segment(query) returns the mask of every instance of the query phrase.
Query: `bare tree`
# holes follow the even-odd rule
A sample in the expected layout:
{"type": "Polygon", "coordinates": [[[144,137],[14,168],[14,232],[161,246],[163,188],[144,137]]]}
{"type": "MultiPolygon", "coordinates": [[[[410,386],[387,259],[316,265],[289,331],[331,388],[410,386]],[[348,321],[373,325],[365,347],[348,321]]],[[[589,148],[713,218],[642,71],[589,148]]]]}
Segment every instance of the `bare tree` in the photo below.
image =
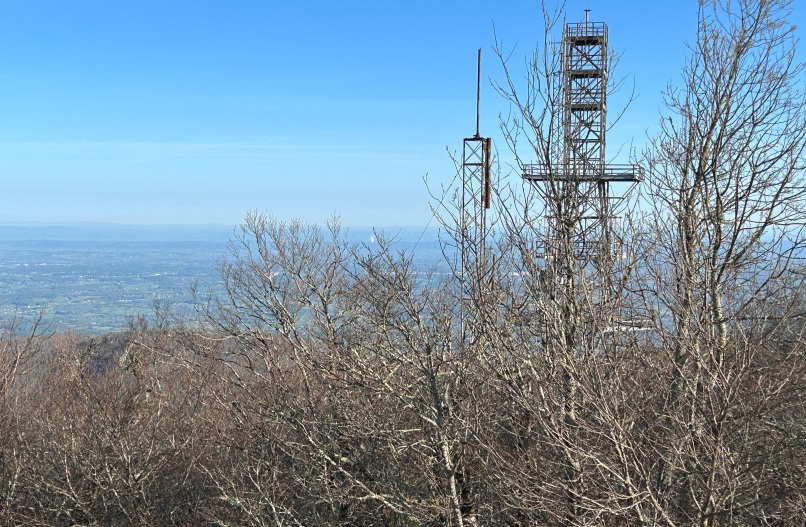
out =
{"type": "Polygon", "coordinates": [[[339,524],[350,521],[404,525],[427,524],[474,525],[478,510],[469,444],[476,421],[470,407],[478,388],[473,356],[455,347],[457,300],[445,278],[416,271],[408,254],[395,252],[381,234],[373,247],[347,243],[335,221],[325,230],[298,222],[283,223],[262,215],[249,215],[232,247],[230,258],[221,265],[227,297],[203,309],[209,323],[223,339],[234,341],[232,348],[217,352],[227,387],[221,405],[238,404],[231,437],[239,437],[238,445],[250,444],[242,460],[248,464],[237,479],[230,471],[214,474],[219,489],[239,519],[254,525],[339,524]]]}
{"type": "Polygon", "coordinates": [[[194,522],[200,519],[198,507],[206,487],[199,465],[206,458],[203,439],[206,421],[201,414],[200,379],[190,377],[180,362],[168,360],[164,354],[165,336],[152,338],[142,328],[121,342],[126,346],[121,355],[100,339],[82,340],[70,335],[56,340],[53,353],[38,365],[39,378],[27,392],[27,401],[21,409],[26,415],[18,426],[18,450],[25,466],[15,507],[18,522],[25,524],[81,524],[151,525],[194,522]]]}
{"type": "MultiPolygon", "coordinates": [[[[511,109],[501,120],[506,142],[514,157],[517,177],[539,166],[540,184],[511,185],[499,191],[498,211],[502,225],[497,248],[496,290],[491,304],[483,307],[487,322],[483,330],[487,344],[484,355],[504,403],[506,419],[499,424],[507,434],[485,438],[500,477],[515,491],[505,498],[510,521],[518,523],[584,525],[618,517],[630,495],[627,478],[612,467],[612,452],[605,449],[600,426],[612,416],[598,413],[609,409],[598,404],[607,387],[600,381],[615,377],[619,366],[615,353],[623,353],[619,325],[629,318],[627,284],[636,259],[624,242],[629,236],[608,222],[617,211],[594,210],[603,190],[593,179],[591,161],[573,162],[567,119],[566,87],[563,82],[562,52],[557,33],[563,19],[565,4],[552,8],[544,2],[542,43],[526,63],[522,79],[501,43],[495,47],[504,71],[504,80],[495,86],[511,109]],[[591,213],[607,219],[595,224],[588,220],[591,213]]],[[[605,94],[620,88],[613,73],[618,57],[612,53],[603,58],[602,79],[605,94]]]]}
{"type": "Polygon", "coordinates": [[[36,381],[36,376],[32,371],[46,344],[48,335],[42,321],[42,313],[39,317],[30,322],[26,328],[17,317],[5,326],[0,337],[0,522],[14,522],[15,504],[22,490],[22,481],[25,467],[18,448],[18,422],[26,418],[23,405],[27,392],[36,381]]]}
{"type": "Polygon", "coordinates": [[[794,28],[786,21],[792,2],[784,0],[701,1],[696,36],[680,87],[672,84],[666,94],[667,115],[646,153],[648,195],[654,205],[652,216],[653,234],[643,242],[650,245],[642,285],[652,295],[646,299],[656,323],[662,350],[668,354],[671,373],[668,398],[659,411],[666,413],[665,433],[659,436],[658,488],[652,490],[665,524],[693,522],[703,525],[796,523],[804,517],[790,505],[802,501],[803,486],[791,483],[802,478],[802,466],[793,465],[785,478],[769,455],[773,450],[803,459],[796,431],[780,426],[777,406],[794,396],[802,398],[802,350],[781,348],[770,339],[778,322],[800,316],[798,303],[781,298],[784,290],[795,300],[802,296],[799,258],[803,250],[804,178],[804,150],[806,146],[806,103],[803,90],[803,65],[794,58],[794,28]],[[764,490],[775,487],[774,496],[764,490]]]}

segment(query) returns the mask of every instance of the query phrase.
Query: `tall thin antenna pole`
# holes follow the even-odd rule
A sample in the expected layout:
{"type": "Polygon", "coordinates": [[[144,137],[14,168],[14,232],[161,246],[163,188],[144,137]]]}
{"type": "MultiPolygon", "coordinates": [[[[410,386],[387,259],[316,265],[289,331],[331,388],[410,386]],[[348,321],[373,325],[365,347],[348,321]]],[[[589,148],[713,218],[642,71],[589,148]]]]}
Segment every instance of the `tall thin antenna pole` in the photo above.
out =
{"type": "Polygon", "coordinates": [[[460,272],[461,295],[460,315],[461,339],[462,345],[471,342],[475,330],[473,305],[479,305],[488,283],[491,272],[486,262],[486,240],[487,230],[486,209],[490,208],[492,187],[490,175],[491,158],[491,138],[480,137],[480,105],[482,48],[478,48],[476,115],[476,124],[475,135],[464,139],[462,162],[462,184],[459,235],[461,265],[460,272]]]}
{"type": "Polygon", "coordinates": [[[480,137],[480,96],[481,74],[481,64],[482,50],[480,47],[478,50],[477,79],[477,101],[476,110],[476,132],[474,137],[480,137]]]}

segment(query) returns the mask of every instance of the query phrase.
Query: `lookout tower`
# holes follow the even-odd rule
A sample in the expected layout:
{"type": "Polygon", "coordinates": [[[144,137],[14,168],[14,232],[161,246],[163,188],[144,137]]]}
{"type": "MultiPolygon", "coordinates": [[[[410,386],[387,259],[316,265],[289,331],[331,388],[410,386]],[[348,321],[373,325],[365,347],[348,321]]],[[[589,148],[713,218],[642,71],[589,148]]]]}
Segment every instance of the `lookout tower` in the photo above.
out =
{"type": "Polygon", "coordinates": [[[613,261],[612,221],[616,202],[624,198],[631,187],[642,180],[641,168],[630,164],[606,164],[606,150],[608,65],[609,61],[607,24],[589,21],[590,10],[585,10],[585,22],[565,24],[561,45],[561,113],[558,124],[562,134],[562,148],[556,151],[561,157],[523,166],[523,178],[535,184],[543,197],[550,226],[544,256],[555,261],[570,259],[581,263],[613,261]],[[627,183],[627,191],[615,195],[611,186],[617,183],[627,183]]]}

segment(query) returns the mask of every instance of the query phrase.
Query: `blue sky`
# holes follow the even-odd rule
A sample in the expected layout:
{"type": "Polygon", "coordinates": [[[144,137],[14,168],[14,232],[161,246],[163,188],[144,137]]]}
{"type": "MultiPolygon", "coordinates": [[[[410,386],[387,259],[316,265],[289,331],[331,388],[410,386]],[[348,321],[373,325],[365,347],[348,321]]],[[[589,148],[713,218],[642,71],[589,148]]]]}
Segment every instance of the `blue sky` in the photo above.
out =
{"type": "MultiPolygon", "coordinates": [[[[484,48],[484,78],[502,78],[490,48],[496,33],[520,64],[541,37],[539,5],[536,1],[302,1],[0,0],[0,222],[37,221],[96,221],[126,223],[238,223],[248,210],[266,210],[281,218],[299,217],[317,223],[338,212],[346,225],[425,225],[430,217],[424,176],[436,187],[453,179],[454,169],[445,149],[461,150],[462,138],[475,133],[475,50],[484,48]]],[[[582,18],[584,8],[592,9],[591,19],[609,24],[611,48],[624,52],[620,70],[639,96],[609,139],[609,152],[632,141],[639,148],[658,119],[663,88],[678,77],[696,22],[697,1],[570,0],[567,7],[570,22],[582,18]]],[[[497,133],[497,115],[507,109],[485,80],[482,92],[482,134],[494,137],[504,163],[508,154],[497,133]]],[[[804,23],[804,7],[796,5],[793,21],[804,23]]]]}

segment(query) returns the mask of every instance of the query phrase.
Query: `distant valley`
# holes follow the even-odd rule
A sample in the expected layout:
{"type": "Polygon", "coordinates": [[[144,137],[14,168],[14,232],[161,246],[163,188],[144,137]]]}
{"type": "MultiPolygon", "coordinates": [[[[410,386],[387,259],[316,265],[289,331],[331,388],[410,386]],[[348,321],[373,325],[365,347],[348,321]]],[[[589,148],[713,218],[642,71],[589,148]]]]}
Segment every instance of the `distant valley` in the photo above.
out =
{"type": "MultiPolygon", "coordinates": [[[[106,224],[22,224],[0,226],[0,320],[5,326],[15,317],[24,324],[36,318],[41,310],[51,329],[61,331],[69,329],[88,334],[99,334],[124,329],[131,318],[141,314],[151,317],[156,301],[169,306],[175,314],[191,315],[194,311],[191,288],[195,283],[201,291],[219,294],[217,264],[225,255],[234,227],[221,225],[187,226],[137,226],[106,224]]],[[[415,263],[427,268],[441,259],[436,229],[410,228],[390,228],[386,232],[397,235],[399,249],[410,250],[417,247],[415,263]]],[[[349,238],[367,242],[373,241],[371,228],[349,229],[349,238]]]]}

